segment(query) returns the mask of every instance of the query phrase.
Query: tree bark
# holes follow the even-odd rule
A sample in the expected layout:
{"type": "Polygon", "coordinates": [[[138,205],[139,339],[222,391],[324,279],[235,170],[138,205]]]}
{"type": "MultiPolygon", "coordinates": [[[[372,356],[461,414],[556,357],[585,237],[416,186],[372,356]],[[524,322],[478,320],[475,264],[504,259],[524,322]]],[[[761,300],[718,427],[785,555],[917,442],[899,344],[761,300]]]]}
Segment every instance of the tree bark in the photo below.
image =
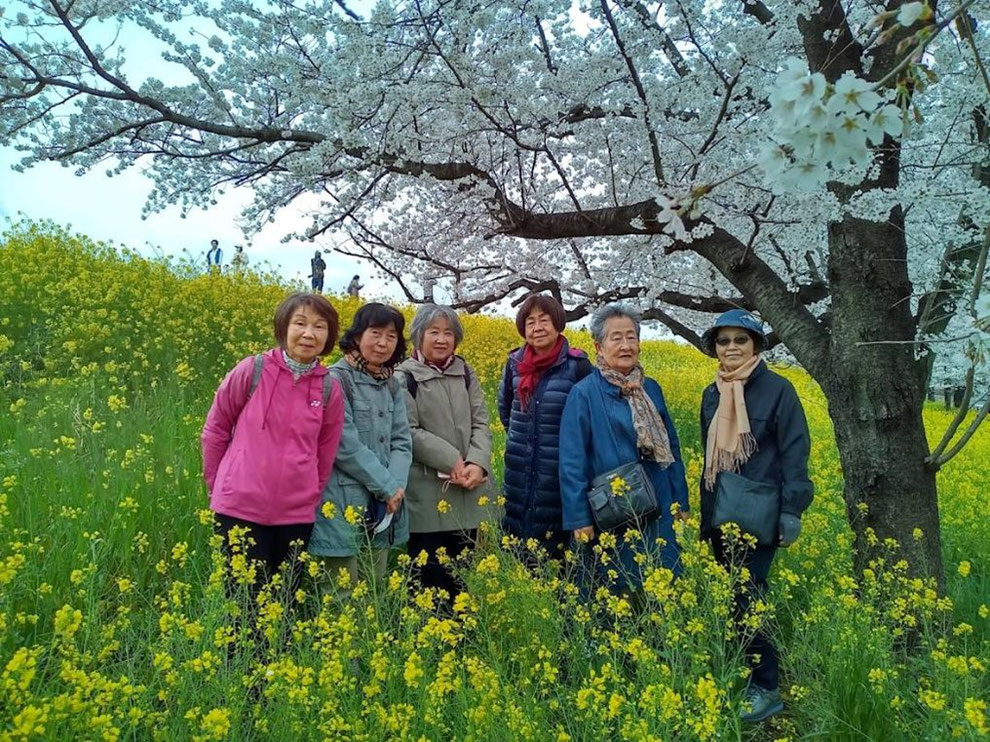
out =
{"type": "Polygon", "coordinates": [[[943,579],[937,494],[935,473],[924,463],[929,452],[923,421],[925,363],[916,358],[915,325],[910,306],[911,285],[907,273],[907,254],[902,215],[898,207],[884,224],[848,218],[829,227],[829,277],[832,317],[828,370],[819,380],[827,399],[843,473],[846,509],[855,534],[856,566],[865,567],[877,551],[867,529],[871,529],[881,544],[887,537],[897,540],[913,571],[943,579]],[[912,537],[917,527],[925,534],[920,541],[912,537]]]}

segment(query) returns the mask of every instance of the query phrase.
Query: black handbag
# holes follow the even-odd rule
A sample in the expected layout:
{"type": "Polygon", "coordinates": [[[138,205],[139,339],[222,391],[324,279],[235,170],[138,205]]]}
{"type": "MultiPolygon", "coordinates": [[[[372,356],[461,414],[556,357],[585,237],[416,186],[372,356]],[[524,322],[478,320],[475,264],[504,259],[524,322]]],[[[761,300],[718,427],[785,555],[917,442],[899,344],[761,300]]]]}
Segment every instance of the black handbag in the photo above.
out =
{"type": "MultiPolygon", "coordinates": [[[[627,463],[593,478],[588,491],[588,499],[596,527],[599,531],[607,532],[628,526],[640,525],[654,518],[659,512],[657,495],[642,463],[638,460],[627,463]]],[[[610,419],[606,424],[616,449],[618,449],[610,419]]]]}
{"type": "Polygon", "coordinates": [[[718,476],[712,522],[713,526],[718,527],[728,523],[736,523],[742,532],[752,535],[757,539],[758,544],[767,546],[777,544],[779,535],[780,495],[778,487],[772,484],[750,480],[732,472],[721,472],[718,476]]]}

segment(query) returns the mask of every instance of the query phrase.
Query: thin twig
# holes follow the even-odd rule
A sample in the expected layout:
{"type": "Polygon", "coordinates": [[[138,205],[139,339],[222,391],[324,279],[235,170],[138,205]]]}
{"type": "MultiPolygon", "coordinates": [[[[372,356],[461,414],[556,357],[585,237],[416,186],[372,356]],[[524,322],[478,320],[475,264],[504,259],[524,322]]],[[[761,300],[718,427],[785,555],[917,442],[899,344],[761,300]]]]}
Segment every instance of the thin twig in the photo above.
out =
{"type": "Polygon", "coordinates": [[[990,411],[990,394],[980,411],[974,419],[958,442],[947,452],[936,460],[936,466],[940,467],[956,456],[969,441],[975,433],[977,429],[990,411]]]}
{"type": "Polygon", "coordinates": [[[956,414],[937,445],[926,459],[927,464],[938,466],[937,461],[954,437],[956,432],[968,413],[975,375],[975,366],[971,365],[967,372],[963,397],[956,414]]]}

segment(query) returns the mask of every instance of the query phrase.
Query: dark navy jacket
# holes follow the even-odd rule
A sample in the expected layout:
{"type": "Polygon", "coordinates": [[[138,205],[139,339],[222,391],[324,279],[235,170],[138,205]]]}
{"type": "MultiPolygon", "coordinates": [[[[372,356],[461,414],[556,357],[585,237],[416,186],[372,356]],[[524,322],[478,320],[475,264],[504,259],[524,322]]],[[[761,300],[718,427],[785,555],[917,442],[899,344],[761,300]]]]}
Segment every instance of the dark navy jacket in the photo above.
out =
{"type": "MultiPolygon", "coordinates": [[[[786,379],[771,371],[762,360],[753,371],[744,386],[744,397],[751,429],[756,441],[757,449],[740,469],[739,474],[750,480],[773,484],[779,488],[781,500],[781,512],[800,517],[813,499],[813,486],[808,475],[808,462],[810,450],[810,436],[802,405],[791,383],[786,379]]],[[[705,445],[709,426],[717,411],[720,393],[713,382],[703,392],[701,408],[701,442],[705,445]]],[[[711,522],[714,505],[714,492],[707,489],[702,475],[701,486],[701,534],[706,535],[712,531],[711,522]]]]}
{"type": "Polygon", "coordinates": [[[558,454],[560,421],[566,399],[573,385],[593,371],[593,367],[583,350],[570,349],[566,339],[557,360],[541,377],[526,410],[522,409],[517,395],[519,380],[517,366],[522,361],[523,347],[510,352],[498,391],[498,406],[500,418],[507,432],[505,452],[504,494],[506,499],[503,526],[507,533],[522,538],[534,537],[543,540],[547,531],[556,534],[562,531],[562,511],[558,471],[558,454]]]}

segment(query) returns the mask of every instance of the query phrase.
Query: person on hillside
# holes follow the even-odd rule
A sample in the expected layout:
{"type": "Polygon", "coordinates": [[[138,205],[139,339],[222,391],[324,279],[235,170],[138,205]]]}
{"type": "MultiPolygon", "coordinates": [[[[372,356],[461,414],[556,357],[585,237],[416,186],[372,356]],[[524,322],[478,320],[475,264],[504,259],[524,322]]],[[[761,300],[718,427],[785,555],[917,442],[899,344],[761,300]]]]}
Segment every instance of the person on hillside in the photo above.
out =
{"type": "Polygon", "coordinates": [[[358,274],[355,274],[349,283],[346,290],[349,296],[356,298],[360,298],[360,290],[365,287],[360,282],[358,274]]]}
{"type": "Polygon", "coordinates": [[[324,277],[326,268],[326,264],[319,250],[315,250],[314,256],[311,260],[311,286],[313,291],[322,293],[324,286],[324,277]]]}
{"type": "Polygon", "coordinates": [[[247,268],[249,261],[248,255],[245,253],[242,245],[236,245],[234,254],[231,260],[231,267],[235,273],[243,273],[247,268]]]}
{"type": "Polygon", "coordinates": [[[463,338],[463,329],[455,311],[449,307],[426,304],[418,310],[412,321],[410,331],[413,355],[398,367],[405,389],[405,399],[413,445],[413,464],[410,470],[406,499],[409,515],[409,553],[414,559],[424,550],[428,561],[418,569],[422,586],[443,589],[451,600],[460,592],[461,586],[438,555],[442,548],[448,558],[454,559],[475,542],[479,525],[486,515],[479,497],[489,494],[485,486],[491,466],[492,440],[484,394],[477,374],[456,351],[463,338]]]}
{"type": "MultiPolygon", "coordinates": [[[[749,571],[749,583],[736,595],[736,617],[744,616],[752,602],[765,594],[770,567],[778,547],[793,545],[801,532],[801,516],[813,499],[813,486],[807,473],[811,441],[803,407],[791,383],[768,368],[760,355],[767,341],[761,322],[748,311],[737,309],[723,313],[702,337],[703,348],[720,362],[715,381],[704,390],[701,403],[701,439],[705,444],[704,468],[701,483],[701,536],[710,540],[715,558],[723,565],[741,564],[749,571]],[[770,485],[777,493],[780,508],[775,543],[733,548],[713,522],[716,498],[722,479],[730,473],[739,475],[748,488],[770,485]]],[[[746,653],[752,666],[742,716],[743,721],[761,721],[784,709],[779,692],[777,650],[770,636],[762,629],[747,644],[746,653]]]]}
{"type": "Polygon", "coordinates": [[[424,302],[427,304],[435,304],[435,288],[437,282],[435,278],[431,276],[424,279],[423,284],[424,302]]]}
{"type": "Polygon", "coordinates": [[[641,462],[657,497],[658,511],[646,521],[635,525],[640,537],[628,538],[628,529],[617,535],[614,560],[606,566],[594,559],[591,549],[580,549],[588,571],[614,591],[635,592],[641,588],[643,566],[636,561],[637,553],[650,557],[645,564],[660,565],[679,573],[679,549],[673,528],[672,505],[683,516],[689,509],[687,484],[678,438],[659,383],[646,375],[640,362],[640,314],[621,302],[600,307],[592,316],[589,327],[597,353],[597,370],[576,384],[567,397],[560,425],[559,471],[564,529],[572,532],[576,543],[590,544],[596,537],[595,521],[588,495],[593,479],[632,462],[641,462]],[[610,571],[617,576],[612,580],[606,575],[610,571]]]}
{"type": "MultiPolygon", "coordinates": [[[[333,472],[325,488],[309,548],[310,553],[323,558],[331,577],[337,577],[342,569],[347,571],[350,584],[357,580],[359,556],[366,545],[370,547],[374,576],[384,576],[389,549],[404,547],[408,540],[408,514],[403,506],[412,457],[412,442],[402,385],[393,375],[395,367],[405,356],[404,317],[396,308],[379,303],[369,303],[359,309],[339,342],[344,356],[329,369],[340,380],[343,389],[346,421],[333,472]]],[[[337,585],[339,596],[348,593],[345,585],[337,585]]]]}
{"type": "Polygon", "coordinates": [[[210,242],[210,248],[207,253],[207,268],[209,273],[213,275],[219,275],[221,271],[222,257],[222,250],[220,249],[218,240],[214,239],[210,242]]]}
{"type": "Polygon", "coordinates": [[[565,311],[557,300],[547,295],[531,295],[520,307],[515,320],[518,332],[525,340],[525,345],[510,352],[503,371],[497,394],[499,416],[506,431],[504,487],[505,509],[503,528],[509,534],[524,540],[535,539],[553,558],[561,558],[570,535],[563,525],[559,472],[560,421],[566,399],[575,384],[594,370],[584,351],[570,348],[562,333],[565,326],[565,311]]]}
{"type": "Polygon", "coordinates": [[[289,557],[295,542],[308,543],[321,494],[330,477],[344,425],[344,401],[341,387],[328,376],[318,359],[332,350],[340,327],[337,312],[324,297],[306,293],[295,293],[284,299],[274,314],[274,332],[277,346],[260,355],[244,358],[227,374],[217,391],[202,431],[203,470],[218,533],[224,537],[224,548],[229,557],[239,548],[251,560],[259,560],[263,578],[272,577],[289,557]],[[233,528],[243,529],[243,538],[230,535],[233,528]]]}

